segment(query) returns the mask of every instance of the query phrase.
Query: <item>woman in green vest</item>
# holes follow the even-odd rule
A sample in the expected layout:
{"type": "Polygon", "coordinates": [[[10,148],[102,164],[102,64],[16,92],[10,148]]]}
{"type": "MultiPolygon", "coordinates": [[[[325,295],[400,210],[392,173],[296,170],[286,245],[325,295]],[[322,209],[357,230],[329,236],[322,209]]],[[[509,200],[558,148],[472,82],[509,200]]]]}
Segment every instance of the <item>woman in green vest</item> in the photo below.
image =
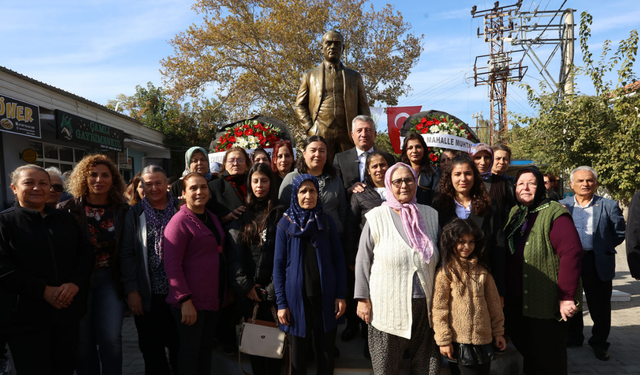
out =
{"type": "Polygon", "coordinates": [[[536,168],[521,169],[516,177],[515,192],[517,205],[511,209],[506,229],[508,250],[506,257],[505,326],[514,344],[524,358],[524,373],[528,375],[542,374],[546,375],[567,374],[566,338],[569,318],[580,313],[576,297],[581,294],[579,283],[581,266],[582,248],[579,236],[568,211],[564,206],[547,198],[543,176],[536,168]]]}

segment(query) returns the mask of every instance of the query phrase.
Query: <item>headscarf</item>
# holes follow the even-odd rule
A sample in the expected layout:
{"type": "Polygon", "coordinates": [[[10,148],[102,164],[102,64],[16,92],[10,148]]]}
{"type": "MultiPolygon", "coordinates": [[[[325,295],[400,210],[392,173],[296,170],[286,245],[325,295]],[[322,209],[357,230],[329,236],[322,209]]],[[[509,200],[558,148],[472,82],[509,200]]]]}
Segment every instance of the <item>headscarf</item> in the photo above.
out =
{"type": "Polygon", "coordinates": [[[409,202],[404,204],[399,202],[393,193],[391,180],[394,172],[401,167],[408,169],[412,174],[417,185],[417,177],[415,171],[411,167],[406,164],[399,162],[389,168],[385,175],[385,183],[387,200],[381,204],[390,208],[399,211],[404,230],[409,240],[409,244],[414,250],[420,254],[427,264],[434,253],[434,246],[432,241],[427,235],[425,231],[425,224],[419,211],[416,204],[417,200],[415,194],[409,202]]]}
{"type": "Polygon", "coordinates": [[[158,268],[162,264],[163,256],[164,256],[163,245],[164,231],[167,225],[174,214],[175,201],[173,195],[167,192],[168,203],[162,215],[158,215],[145,196],[141,201],[142,206],[144,210],[146,223],[151,227],[155,234],[153,247],[154,251],[158,256],[153,258],[155,261],[153,265],[154,268],[158,268]]]}
{"type": "Polygon", "coordinates": [[[295,232],[290,234],[297,237],[302,236],[312,235],[316,233],[318,229],[325,229],[325,224],[323,218],[322,201],[321,203],[319,185],[317,179],[313,175],[307,174],[302,174],[294,178],[292,185],[291,202],[289,208],[285,211],[284,215],[295,227],[295,232]],[[306,181],[312,181],[318,192],[318,199],[315,207],[311,209],[304,209],[299,205],[298,194],[301,184],[306,181]]]}
{"type": "Polygon", "coordinates": [[[485,181],[490,179],[492,174],[493,156],[493,151],[490,146],[484,143],[477,143],[472,145],[468,152],[471,156],[473,158],[475,154],[476,154],[482,151],[488,151],[491,157],[491,162],[487,171],[479,174],[485,181]]]}
{"type": "MultiPolygon", "coordinates": [[[[195,152],[200,152],[206,157],[204,158],[208,158],[208,154],[204,148],[198,146],[194,146],[189,149],[185,154],[185,169],[182,174],[183,177],[190,173],[190,163],[192,156],[195,152]]],[[[210,167],[208,159],[207,160],[207,164],[209,165],[205,177],[207,181],[211,178],[211,174],[210,167]]]]}
{"type": "Polygon", "coordinates": [[[531,173],[535,176],[537,183],[536,191],[533,200],[529,206],[526,206],[517,201],[517,209],[511,216],[509,222],[506,227],[508,245],[512,255],[515,251],[514,237],[519,231],[521,236],[524,233],[527,227],[528,219],[529,214],[540,212],[550,206],[550,199],[546,197],[546,190],[542,173],[537,168],[525,168],[518,171],[516,178],[516,185],[514,185],[514,197],[517,183],[521,175],[525,173],[531,173]]]}

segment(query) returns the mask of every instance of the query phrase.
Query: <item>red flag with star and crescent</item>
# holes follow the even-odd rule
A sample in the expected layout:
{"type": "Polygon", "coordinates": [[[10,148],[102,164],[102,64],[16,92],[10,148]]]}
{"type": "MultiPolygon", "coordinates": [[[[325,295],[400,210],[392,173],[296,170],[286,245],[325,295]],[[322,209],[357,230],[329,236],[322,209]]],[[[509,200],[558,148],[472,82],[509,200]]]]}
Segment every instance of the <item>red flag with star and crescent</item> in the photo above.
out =
{"type": "Polygon", "coordinates": [[[387,107],[387,117],[388,129],[390,140],[396,154],[400,154],[401,152],[400,131],[406,119],[412,115],[420,112],[422,106],[410,106],[408,107],[387,107]]]}

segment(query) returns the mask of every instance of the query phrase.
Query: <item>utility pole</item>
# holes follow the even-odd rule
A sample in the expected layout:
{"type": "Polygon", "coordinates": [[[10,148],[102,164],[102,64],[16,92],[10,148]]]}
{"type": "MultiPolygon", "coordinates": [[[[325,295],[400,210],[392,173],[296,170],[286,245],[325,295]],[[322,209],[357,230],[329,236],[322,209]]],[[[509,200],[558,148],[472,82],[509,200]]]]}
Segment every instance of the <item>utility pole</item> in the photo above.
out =
{"type": "Polygon", "coordinates": [[[574,92],[573,62],[574,60],[574,42],[575,44],[574,30],[575,26],[574,21],[574,9],[567,9],[564,13],[564,27],[562,35],[561,33],[562,41],[562,57],[560,83],[564,85],[564,97],[572,96],[574,92]]]}
{"type": "Polygon", "coordinates": [[[489,122],[491,130],[490,142],[493,146],[493,129],[497,126],[499,130],[498,140],[505,141],[508,129],[507,108],[507,83],[521,81],[528,67],[522,65],[522,58],[515,62],[511,53],[522,51],[505,51],[504,47],[505,35],[514,30],[513,20],[522,5],[522,0],[518,0],[516,4],[504,6],[500,6],[497,0],[493,8],[477,12],[477,6],[473,6],[471,12],[473,18],[484,17],[483,33],[478,27],[477,37],[484,36],[484,41],[489,43],[489,54],[476,57],[474,65],[474,74],[475,86],[484,85],[490,85],[489,94],[491,105],[491,112],[489,122]],[[482,65],[485,60],[487,66],[479,66],[479,59],[482,65]]]}
{"type": "MultiPolygon", "coordinates": [[[[479,111],[471,115],[471,117],[476,120],[475,121],[475,131],[476,135],[480,141],[480,142],[484,142],[482,135],[484,135],[484,130],[481,134],[479,130],[482,130],[483,126],[480,125],[480,119],[482,119],[482,111],[479,111]]],[[[490,140],[493,136],[493,129],[491,129],[489,138],[490,140]]],[[[489,129],[486,130],[489,131],[489,129]]]]}
{"type": "Polygon", "coordinates": [[[482,111],[480,111],[471,115],[472,118],[475,119],[475,130],[477,136],[478,134],[479,122],[479,118],[483,117],[482,116],[482,111]]]}

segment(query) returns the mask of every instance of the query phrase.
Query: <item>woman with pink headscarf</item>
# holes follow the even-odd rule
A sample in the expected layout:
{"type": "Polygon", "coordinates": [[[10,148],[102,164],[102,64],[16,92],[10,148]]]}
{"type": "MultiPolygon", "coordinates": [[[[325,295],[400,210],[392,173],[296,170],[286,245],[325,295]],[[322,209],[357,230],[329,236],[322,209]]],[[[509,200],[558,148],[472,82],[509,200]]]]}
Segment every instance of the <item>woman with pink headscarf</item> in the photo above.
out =
{"type": "Polygon", "coordinates": [[[411,373],[428,374],[440,374],[440,354],[434,339],[430,315],[435,272],[439,257],[436,241],[439,229],[437,212],[430,207],[416,203],[416,173],[408,164],[398,163],[387,170],[385,177],[385,182],[387,201],[381,206],[373,209],[366,214],[367,221],[363,228],[356,260],[356,277],[354,297],[358,302],[357,312],[359,317],[369,324],[368,339],[374,374],[399,374],[404,351],[408,349],[411,359],[411,373]]]}

